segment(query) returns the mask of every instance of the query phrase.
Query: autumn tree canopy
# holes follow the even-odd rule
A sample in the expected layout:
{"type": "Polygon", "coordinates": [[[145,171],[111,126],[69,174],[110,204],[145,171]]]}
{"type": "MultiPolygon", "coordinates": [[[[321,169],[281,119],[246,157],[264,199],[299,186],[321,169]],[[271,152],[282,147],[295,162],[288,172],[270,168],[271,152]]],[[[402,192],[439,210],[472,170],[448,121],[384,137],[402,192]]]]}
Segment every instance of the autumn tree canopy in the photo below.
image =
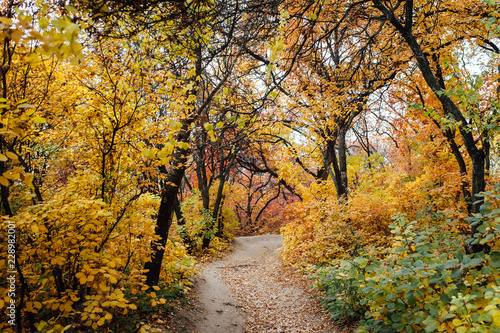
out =
{"type": "Polygon", "coordinates": [[[389,326],[398,331],[500,331],[498,295],[498,239],[499,123],[499,4],[495,1],[299,0],[44,1],[0,1],[0,128],[1,267],[0,298],[0,330],[58,332],[71,328],[83,331],[108,331],[121,325],[130,331],[146,330],[140,319],[190,286],[197,256],[221,252],[236,234],[279,232],[284,236],[283,261],[315,272],[320,289],[327,295],[323,304],[338,321],[355,322],[361,318],[360,330],[372,331],[389,326]],[[355,295],[352,312],[334,300],[355,295]],[[16,294],[9,296],[9,272],[16,272],[16,294]],[[477,317],[455,300],[466,299],[474,306],[477,317]],[[14,326],[5,310],[13,302],[14,326]],[[408,267],[418,267],[415,275],[407,274],[408,267]],[[339,284],[337,276],[345,276],[345,284],[339,284]],[[373,283],[386,281],[380,289],[373,283]]]}

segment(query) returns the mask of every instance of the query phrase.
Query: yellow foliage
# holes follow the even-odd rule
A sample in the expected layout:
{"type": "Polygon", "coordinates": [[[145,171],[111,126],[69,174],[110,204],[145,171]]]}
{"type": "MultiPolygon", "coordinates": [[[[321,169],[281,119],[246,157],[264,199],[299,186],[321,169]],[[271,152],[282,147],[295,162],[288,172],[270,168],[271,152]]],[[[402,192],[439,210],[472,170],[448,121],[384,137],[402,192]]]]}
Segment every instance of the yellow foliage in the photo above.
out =
{"type": "Polygon", "coordinates": [[[307,203],[298,203],[295,207],[295,219],[281,230],[284,238],[284,242],[282,255],[286,263],[302,265],[326,263],[333,259],[348,255],[358,246],[387,246],[390,241],[388,240],[389,230],[388,226],[391,222],[391,214],[395,213],[393,202],[390,197],[376,193],[370,194],[358,194],[351,197],[349,205],[339,204],[336,195],[326,195],[320,200],[307,203]]]}
{"type": "MultiPolygon", "coordinates": [[[[131,203],[126,213],[120,216],[120,212],[123,208],[123,203],[107,204],[101,200],[89,199],[75,190],[80,189],[75,185],[76,189],[69,186],[48,201],[28,208],[2,224],[2,235],[7,235],[7,225],[15,225],[18,260],[21,273],[19,282],[24,283],[27,289],[27,302],[25,311],[36,315],[43,332],[55,330],[57,325],[86,325],[98,330],[111,322],[116,316],[123,315],[138,308],[131,301],[146,290],[142,268],[145,262],[150,256],[150,243],[155,240],[154,231],[154,222],[150,219],[157,200],[154,196],[144,194],[137,200],[131,203]],[[126,298],[125,291],[133,296],[126,298]]],[[[163,278],[167,286],[182,281],[185,285],[193,272],[193,262],[189,259],[183,246],[176,243],[168,242],[164,262],[163,278]]],[[[6,294],[7,285],[3,282],[0,286],[0,293],[6,294]]],[[[7,271],[3,269],[0,275],[1,281],[6,281],[7,271]]],[[[7,242],[2,239],[2,252],[7,253],[7,242]]]]}
{"type": "MultiPolygon", "coordinates": [[[[418,176],[409,176],[399,172],[387,172],[376,166],[367,169],[361,156],[352,156],[348,162],[348,174],[352,176],[351,184],[353,189],[349,194],[348,203],[339,203],[333,185],[330,180],[321,184],[312,183],[303,195],[303,201],[295,203],[289,210],[289,215],[293,216],[292,222],[282,229],[284,243],[282,255],[286,263],[303,266],[310,264],[325,264],[334,259],[355,255],[356,249],[377,247],[381,255],[394,244],[388,227],[396,213],[401,212],[414,219],[418,211],[430,207],[435,211],[447,209],[452,217],[462,219],[466,217],[465,204],[452,195],[460,190],[460,178],[457,172],[453,172],[448,164],[431,164],[422,170],[418,176]]],[[[421,220],[421,223],[432,223],[430,221],[421,220]]],[[[467,228],[467,223],[463,222],[463,228],[467,228]]]]}

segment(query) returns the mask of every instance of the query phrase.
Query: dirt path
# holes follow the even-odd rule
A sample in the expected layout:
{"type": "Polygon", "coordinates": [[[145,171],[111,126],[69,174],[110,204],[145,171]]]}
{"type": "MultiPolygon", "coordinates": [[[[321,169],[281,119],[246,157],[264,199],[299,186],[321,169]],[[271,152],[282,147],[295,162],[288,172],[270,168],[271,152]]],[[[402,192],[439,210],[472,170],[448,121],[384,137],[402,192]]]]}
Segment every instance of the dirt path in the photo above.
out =
{"type": "Polygon", "coordinates": [[[180,310],[175,319],[178,333],[249,333],[272,332],[281,333],[336,332],[325,314],[321,310],[317,300],[313,299],[312,292],[306,288],[311,283],[289,268],[284,268],[279,259],[279,248],[282,243],[282,237],[278,235],[261,235],[263,236],[240,237],[235,240],[234,251],[224,259],[209,263],[204,267],[195,282],[194,289],[196,293],[194,310],[180,310]]]}

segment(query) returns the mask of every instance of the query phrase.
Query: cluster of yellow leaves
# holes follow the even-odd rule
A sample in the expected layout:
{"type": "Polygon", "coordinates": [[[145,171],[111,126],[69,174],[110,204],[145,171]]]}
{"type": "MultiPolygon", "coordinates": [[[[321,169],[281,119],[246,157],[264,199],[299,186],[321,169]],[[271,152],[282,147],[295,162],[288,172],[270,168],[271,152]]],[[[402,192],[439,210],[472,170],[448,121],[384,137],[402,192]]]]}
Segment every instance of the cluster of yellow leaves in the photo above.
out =
{"type": "MultiPolygon", "coordinates": [[[[428,166],[409,176],[403,172],[385,171],[373,160],[371,169],[367,168],[366,163],[360,155],[349,157],[348,167],[352,189],[349,195],[348,204],[339,203],[331,180],[318,184],[313,182],[304,194],[304,201],[294,203],[288,212],[292,221],[281,230],[284,237],[283,258],[289,264],[303,265],[327,263],[332,260],[354,255],[354,250],[361,247],[370,248],[378,247],[382,255],[393,243],[389,226],[392,222],[392,217],[399,212],[405,213],[412,218],[416,216],[418,211],[430,207],[435,211],[447,209],[454,217],[463,219],[466,215],[464,205],[461,201],[457,201],[453,193],[460,191],[460,174],[451,166],[438,159],[435,164],[427,162],[428,166]]],[[[461,226],[466,229],[467,223],[462,221],[461,226]]]]}
{"type": "MultiPolygon", "coordinates": [[[[34,112],[33,105],[27,104],[27,100],[21,100],[11,104],[4,98],[0,98],[0,110],[2,110],[0,117],[0,123],[2,126],[0,133],[5,141],[9,142],[13,140],[23,140],[29,130],[30,125],[33,123],[41,123],[45,121],[45,119],[37,116],[33,116],[34,112]]],[[[22,180],[28,186],[33,187],[32,182],[34,177],[32,173],[27,173],[24,169],[18,166],[13,166],[12,168],[4,172],[0,177],[0,184],[4,186],[10,186],[10,181],[22,180]]],[[[11,151],[2,151],[0,154],[0,162],[6,162],[11,161],[15,163],[19,158],[17,154],[11,151]]]]}
{"type": "Polygon", "coordinates": [[[285,262],[289,264],[303,265],[327,263],[334,259],[349,255],[356,248],[362,246],[372,246],[387,247],[390,243],[388,226],[391,222],[391,215],[396,212],[394,203],[391,199],[390,193],[383,191],[378,191],[374,193],[358,193],[351,196],[349,205],[339,204],[335,192],[331,192],[332,184],[318,186],[320,191],[317,195],[322,199],[296,203],[291,213],[294,220],[281,229],[284,240],[282,255],[285,262]]]}
{"type": "MultiPolygon", "coordinates": [[[[132,300],[148,288],[143,282],[144,277],[143,266],[150,256],[150,243],[156,239],[154,235],[154,223],[150,218],[156,197],[144,195],[136,201],[128,212],[115,224],[120,208],[118,204],[108,205],[101,200],[87,199],[76,191],[82,189],[75,184],[71,185],[49,201],[30,207],[10,220],[16,227],[16,242],[19,264],[25,285],[30,291],[26,304],[26,311],[36,315],[39,331],[48,331],[71,323],[74,327],[87,326],[96,331],[108,324],[117,316],[125,316],[129,311],[137,310],[137,306],[132,300]],[[125,297],[125,291],[133,297],[125,297]]],[[[193,263],[190,261],[183,246],[169,242],[166,250],[168,254],[164,260],[166,285],[173,284],[182,279],[188,279],[193,272],[193,263]]],[[[6,295],[6,284],[1,284],[0,289],[2,295],[6,295]]],[[[10,299],[5,296],[0,307],[4,308],[10,299]]],[[[7,220],[2,225],[2,234],[6,236],[7,220]]],[[[2,252],[7,253],[7,242],[2,242],[2,252]]],[[[151,295],[152,306],[156,305],[156,295],[151,295]]],[[[3,270],[0,277],[5,281],[7,272],[3,270]]],[[[0,264],[6,265],[5,260],[1,260],[0,264]]]]}

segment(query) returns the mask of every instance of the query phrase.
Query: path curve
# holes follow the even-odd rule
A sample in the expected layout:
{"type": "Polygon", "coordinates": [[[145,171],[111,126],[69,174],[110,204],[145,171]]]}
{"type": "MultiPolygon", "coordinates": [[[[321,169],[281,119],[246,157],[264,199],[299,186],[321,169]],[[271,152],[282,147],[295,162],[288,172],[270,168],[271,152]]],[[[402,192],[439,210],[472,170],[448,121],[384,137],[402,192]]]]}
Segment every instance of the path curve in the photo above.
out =
{"type": "Polygon", "coordinates": [[[307,289],[310,282],[291,269],[283,266],[279,258],[279,249],[284,241],[280,235],[262,235],[235,238],[234,251],[223,259],[206,264],[195,281],[195,305],[193,309],[179,311],[175,319],[178,333],[258,333],[265,332],[288,333],[319,333],[336,332],[331,322],[318,304],[318,300],[313,298],[313,292],[307,289]]]}

